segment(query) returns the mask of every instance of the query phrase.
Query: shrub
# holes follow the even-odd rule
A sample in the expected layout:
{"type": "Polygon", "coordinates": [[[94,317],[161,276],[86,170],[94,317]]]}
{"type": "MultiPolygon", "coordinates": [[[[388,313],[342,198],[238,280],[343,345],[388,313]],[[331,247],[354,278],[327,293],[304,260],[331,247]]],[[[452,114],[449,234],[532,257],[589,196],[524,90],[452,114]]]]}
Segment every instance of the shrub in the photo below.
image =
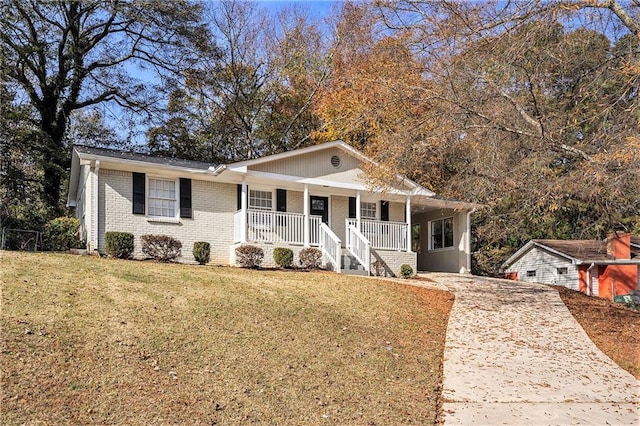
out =
{"type": "Polygon", "coordinates": [[[202,265],[208,263],[210,259],[210,244],[207,242],[199,241],[194,243],[192,252],[195,259],[198,263],[202,265]]]}
{"type": "Polygon", "coordinates": [[[315,248],[305,248],[300,251],[299,255],[299,259],[301,267],[305,269],[316,269],[320,267],[322,257],[322,253],[319,249],[315,248]]]}
{"type": "Polygon", "coordinates": [[[264,256],[264,252],[262,248],[250,245],[243,245],[235,248],[236,259],[237,263],[241,266],[247,268],[259,268],[263,260],[264,256]]]}
{"type": "Polygon", "coordinates": [[[407,279],[412,276],[414,272],[411,266],[407,264],[402,264],[400,268],[400,274],[401,274],[403,278],[407,279]]]}
{"type": "Polygon", "coordinates": [[[127,259],[131,257],[134,249],[134,236],[132,233],[124,232],[117,232],[111,231],[105,233],[105,251],[109,256],[122,259],[127,259]]]}
{"type": "Polygon", "coordinates": [[[293,261],[293,251],[288,248],[277,247],[273,251],[273,258],[275,263],[279,266],[283,268],[291,268],[293,261]]]}
{"type": "Polygon", "coordinates": [[[143,235],[141,238],[142,250],[146,255],[161,262],[167,262],[174,261],[181,253],[182,243],[172,237],[165,235],[143,235]]]}
{"type": "Polygon", "coordinates": [[[79,235],[79,228],[80,222],[78,219],[69,217],[59,217],[46,222],[44,229],[44,243],[47,250],[57,251],[68,250],[71,248],[82,248],[82,242],[79,235]]]}

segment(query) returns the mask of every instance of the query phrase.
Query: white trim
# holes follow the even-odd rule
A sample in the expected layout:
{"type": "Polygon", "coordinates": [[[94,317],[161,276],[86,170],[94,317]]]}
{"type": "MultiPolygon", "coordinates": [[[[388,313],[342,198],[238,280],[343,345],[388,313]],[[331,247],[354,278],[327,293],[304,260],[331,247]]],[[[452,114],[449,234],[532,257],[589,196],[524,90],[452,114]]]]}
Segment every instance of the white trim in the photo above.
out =
{"type": "Polygon", "coordinates": [[[431,252],[437,252],[453,250],[455,249],[455,233],[456,229],[454,217],[452,216],[448,216],[428,221],[428,243],[427,250],[431,252]],[[442,229],[443,247],[437,248],[433,248],[433,243],[432,224],[439,221],[442,222],[442,229]],[[444,246],[445,231],[444,220],[451,219],[453,237],[453,241],[451,246],[444,246]]]}
{"type": "MultiPolygon", "coordinates": [[[[361,152],[340,140],[334,141],[295,150],[251,160],[248,160],[227,165],[227,170],[245,174],[252,173],[247,169],[249,167],[279,160],[291,158],[297,156],[333,148],[338,148],[346,152],[356,158],[362,161],[373,165],[377,167],[382,167],[379,163],[362,154],[361,152]]],[[[415,195],[434,196],[435,193],[425,188],[408,178],[399,174],[395,174],[399,181],[404,183],[411,188],[410,194],[415,195]]],[[[218,171],[219,168],[208,169],[213,172],[218,171]]],[[[406,193],[406,190],[401,193],[406,193]]],[[[327,183],[320,183],[325,185],[327,183]]],[[[221,169],[218,173],[222,172],[221,169]]]]}
{"type": "Polygon", "coordinates": [[[280,160],[311,153],[332,148],[339,148],[347,152],[363,161],[374,163],[373,161],[360,152],[344,142],[340,140],[333,141],[307,147],[254,159],[233,163],[228,165],[228,168],[244,167],[248,167],[261,164],[268,162],[280,160]]]}
{"type": "Polygon", "coordinates": [[[310,247],[310,197],[308,185],[305,184],[303,194],[303,206],[304,206],[303,210],[304,216],[303,243],[304,247],[310,247]]]}
{"type": "Polygon", "coordinates": [[[331,211],[332,204],[331,200],[332,194],[329,192],[322,192],[314,191],[313,194],[310,190],[309,194],[309,198],[312,197],[327,198],[328,205],[327,206],[328,220],[327,224],[330,228],[331,226],[331,222],[332,210],[331,211]]]}
{"type": "Polygon", "coordinates": [[[175,224],[180,223],[180,219],[178,218],[167,217],[157,216],[147,216],[144,218],[148,221],[146,222],[161,223],[170,223],[175,224]]]}
{"type": "Polygon", "coordinates": [[[95,251],[99,250],[99,232],[98,227],[99,221],[98,217],[99,213],[99,178],[100,160],[96,160],[94,164],[94,179],[93,183],[94,189],[94,195],[93,193],[94,201],[93,224],[94,242],[94,246],[90,248],[95,251]]]}
{"type": "Polygon", "coordinates": [[[277,198],[275,192],[276,192],[274,188],[270,187],[269,188],[265,187],[265,188],[258,186],[257,187],[252,185],[249,189],[247,196],[247,208],[256,210],[265,211],[272,211],[276,210],[274,201],[277,198]],[[271,207],[269,208],[256,207],[251,205],[251,192],[253,191],[265,193],[271,193],[271,207]]]}
{"type": "MultiPolygon", "coordinates": [[[[180,221],[180,197],[179,178],[174,179],[165,177],[156,176],[145,174],[145,216],[148,221],[160,222],[167,221],[165,222],[176,223],[180,221]],[[150,199],[149,182],[149,181],[152,180],[174,182],[175,194],[174,216],[149,215],[149,197],[150,199]]],[[[157,197],[150,197],[154,199],[162,199],[157,197]]]]}
{"type": "Polygon", "coordinates": [[[576,265],[579,260],[568,255],[553,249],[538,242],[534,240],[531,240],[518,250],[501,265],[501,270],[506,270],[532,249],[532,248],[537,247],[541,248],[543,250],[555,255],[566,259],[576,265]]]}
{"type": "Polygon", "coordinates": [[[370,220],[380,220],[380,212],[378,206],[378,202],[374,201],[362,201],[360,202],[361,214],[361,219],[370,220]],[[365,217],[362,213],[363,204],[373,205],[374,215],[373,217],[369,216],[365,217]]]}
{"type": "Polygon", "coordinates": [[[207,169],[197,169],[169,164],[161,164],[129,159],[121,159],[109,156],[81,153],[77,153],[80,161],[85,160],[94,161],[92,160],[101,161],[103,168],[112,168],[114,165],[121,166],[116,168],[116,170],[141,172],[145,172],[147,170],[160,170],[164,173],[168,170],[174,171],[182,175],[186,173],[197,175],[205,175],[200,177],[201,180],[207,176],[212,176],[212,172],[207,169]]]}
{"type": "Polygon", "coordinates": [[[405,219],[405,223],[407,223],[407,243],[406,252],[412,252],[413,236],[412,226],[411,207],[411,198],[408,196],[406,200],[405,211],[406,218],[405,219]]]}
{"type": "Polygon", "coordinates": [[[361,227],[361,219],[362,221],[361,212],[361,195],[360,191],[357,191],[356,194],[356,226],[357,230],[360,231],[361,227]]]}
{"type": "Polygon", "coordinates": [[[241,185],[241,212],[242,212],[241,216],[240,243],[247,243],[247,222],[248,200],[248,188],[246,180],[243,178],[241,185]]]}

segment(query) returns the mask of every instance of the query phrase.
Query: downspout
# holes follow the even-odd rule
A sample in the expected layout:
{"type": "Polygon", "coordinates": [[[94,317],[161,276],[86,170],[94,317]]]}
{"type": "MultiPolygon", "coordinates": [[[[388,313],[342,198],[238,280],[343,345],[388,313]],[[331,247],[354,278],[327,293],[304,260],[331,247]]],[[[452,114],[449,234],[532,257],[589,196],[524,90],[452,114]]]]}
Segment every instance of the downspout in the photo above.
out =
{"type": "Polygon", "coordinates": [[[593,295],[592,282],[591,270],[595,265],[595,263],[591,263],[587,270],[587,294],[588,296],[592,296],[593,295]]]}
{"type": "Polygon", "coordinates": [[[471,245],[470,241],[471,237],[471,224],[470,220],[471,216],[477,209],[475,207],[467,212],[466,223],[467,227],[466,232],[466,239],[465,244],[467,263],[466,267],[467,269],[466,273],[471,273],[471,245]]]}
{"type": "Polygon", "coordinates": [[[98,241],[99,237],[99,232],[98,227],[99,221],[98,217],[99,211],[99,193],[98,195],[99,187],[98,183],[99,175],[100,161],[96,159],[94,167],[94,179],[93,183],[94,188],[93,192],[94,198],[94,212],[93,216],[94,244],[93,251],[98,252],[99,245],[98,241]]]}

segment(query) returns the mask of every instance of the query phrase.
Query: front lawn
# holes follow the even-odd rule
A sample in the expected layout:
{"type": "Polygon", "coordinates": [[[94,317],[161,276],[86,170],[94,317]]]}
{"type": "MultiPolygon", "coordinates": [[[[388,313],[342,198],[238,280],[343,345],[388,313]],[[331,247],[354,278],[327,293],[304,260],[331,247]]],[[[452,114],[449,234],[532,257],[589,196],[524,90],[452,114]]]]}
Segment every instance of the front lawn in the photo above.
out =
{"type": "Polygon", "coordinates": [[[228,424],[251,423],[276,424],[433,424],[437,414],[446,323],[454,297],[444,292],[330,273],[261,271],[104,259],[57,254],[0,252],[2,354],[0,360],[2,396],[0,424],[228,424]]]}

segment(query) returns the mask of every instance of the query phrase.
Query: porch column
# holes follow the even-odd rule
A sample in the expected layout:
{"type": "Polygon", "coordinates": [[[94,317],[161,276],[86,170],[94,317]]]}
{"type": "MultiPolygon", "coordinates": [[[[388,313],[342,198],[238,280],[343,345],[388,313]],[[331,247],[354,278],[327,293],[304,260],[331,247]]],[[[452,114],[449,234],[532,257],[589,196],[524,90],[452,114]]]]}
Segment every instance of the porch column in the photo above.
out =
{"type": "Polygon", "coordinates": [[[356,196],[356,223],[358,231],[362,232],[361,227],[361,195],[360,191],[357,191],[356,196]]]}
{"type": "Polygon", "coordinates": [[[412,232],[411,209],[411,205],[410,196],[407,196],[406,203],[406,212],[407,234],[407,252],[411,252],[412,246],[412,232]]]}
{"type": "Polygon", "coordinates": [[[241,212],[240,233],[240,237],[241,243],[247,243],[247,217],[248,193],[248,189],[246,181],[243,176],[241,187],[241,212]]]}
{"type": "Polygon", "coordinates": [[[93,247],[90,247],[91,250],[97,252],[99,249],[99,222],[100,224],[99,215],[99,177],[100,161],[96,159],[94,166],[93,186],[94,206],[93,205],[94,210],[92,215],[93,217],[93,233],[94,243],[93,247]]]}
{"type": "Polygon", "coordinates": [[[310,247],[310,220],[309,191],[308,186],[306,183],[304,186],[304,196],[303,194],[304,202],[304,227],[303,242],[305,247],[310,247]]]}

